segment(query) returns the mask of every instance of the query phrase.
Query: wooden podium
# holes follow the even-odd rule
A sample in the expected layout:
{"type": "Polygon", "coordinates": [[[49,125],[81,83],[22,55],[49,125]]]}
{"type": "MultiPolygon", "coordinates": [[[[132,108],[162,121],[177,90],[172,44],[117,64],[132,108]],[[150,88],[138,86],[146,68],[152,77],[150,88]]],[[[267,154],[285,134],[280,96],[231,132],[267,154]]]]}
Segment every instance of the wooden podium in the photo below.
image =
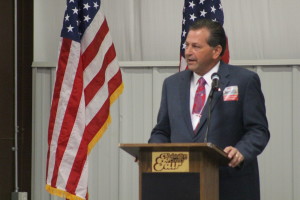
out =
{"type": "Polygon", "coordinates": [[[219,200],[219,166],[228,164],[229,160],[224,152],[213,144],[209,143],[153,143],[151,144],[120,144],[119,147],[134,157],[138,158],[139,164],[139,200],[195,200],[219,200]]]}

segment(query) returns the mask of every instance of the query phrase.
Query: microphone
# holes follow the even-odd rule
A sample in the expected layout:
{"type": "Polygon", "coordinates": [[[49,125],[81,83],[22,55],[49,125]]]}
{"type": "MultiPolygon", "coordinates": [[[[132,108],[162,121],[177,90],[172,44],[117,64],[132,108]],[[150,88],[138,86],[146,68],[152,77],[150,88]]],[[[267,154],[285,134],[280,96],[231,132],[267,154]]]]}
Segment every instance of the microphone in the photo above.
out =
{"type": "Polygon", "coordinates": [[[204,141],[206,144],[207,140],[208,133],[210,129],[211,113],[211,104],[214,92],[218,90],[219,89],[219,85],[220,75],[217,73],[213,73],[211,77],[212,81],[211,90],[208,97],[208,111],[207,128],[205,134],[204,141]]]}

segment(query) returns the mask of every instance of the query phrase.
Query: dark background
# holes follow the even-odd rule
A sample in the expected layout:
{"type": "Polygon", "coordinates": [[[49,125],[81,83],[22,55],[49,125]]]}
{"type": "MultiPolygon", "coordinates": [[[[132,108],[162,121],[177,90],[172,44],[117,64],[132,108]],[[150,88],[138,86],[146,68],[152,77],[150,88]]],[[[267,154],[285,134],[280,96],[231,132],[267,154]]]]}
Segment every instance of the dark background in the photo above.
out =
{"type": "MultiPolygon", "coordinates": [[[[11,149],[14,147],[15,121],[15,71],[15,23],[14,16],[16,11],[14,1],[0,0],[0,6],[1,10],[0,15],[0,25],[1,23],[0,33],[0,119],[0,199],[11,199],[11,193],[15,191],[14,160],[14,153],[11,149]]],[[[19,149],[19,180],[19,192],[28,192],[28,199],[30,199],[31,185],[31,143],[32,135],[31,131],[32,93],[32,76],[31,67],[33,59],[33,0],[18,0],[17,19],[18,34],[17,43],[18,47],[17,52],[18,94],[18,111],[19,149]]]]}

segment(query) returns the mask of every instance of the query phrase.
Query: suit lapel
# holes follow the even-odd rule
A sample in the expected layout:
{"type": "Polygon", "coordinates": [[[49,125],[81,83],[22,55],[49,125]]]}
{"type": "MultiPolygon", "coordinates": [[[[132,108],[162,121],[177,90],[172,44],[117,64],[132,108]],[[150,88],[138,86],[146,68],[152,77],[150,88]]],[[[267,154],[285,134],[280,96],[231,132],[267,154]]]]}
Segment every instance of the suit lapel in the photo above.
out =
{"type": "MultiPolygon", "coordinates": [[[[222,97],[223,91],[225,88],[229,83],[229,74],[228,65],[227,65],[222,62],[221,61],[220,66],[218,72],[220,76],[220,87],[221,91],[215,91],[213,97],[211,105],[211,112],[213,112],[213,110],[217,102],[220,101],[221,97],[222,97]]],[[[206,123],[208,115],[208,105],[207,101],[203,109],[202,114],[200,121],[200,123],[196,132],[198,133],[203,127],[204,124],[206,123]]]]}
{"type": "Polygon", "coordinates": [[[191,78],[193,73],[191,71],[187,70],[182,73],[181,82],[179,86],[180,89],[179,92],[181,104],[180,108],[181,107],[185,122],[188,128],[190,134],[193,136],[193,130],[190,113],[190,86],[191,78]]]}

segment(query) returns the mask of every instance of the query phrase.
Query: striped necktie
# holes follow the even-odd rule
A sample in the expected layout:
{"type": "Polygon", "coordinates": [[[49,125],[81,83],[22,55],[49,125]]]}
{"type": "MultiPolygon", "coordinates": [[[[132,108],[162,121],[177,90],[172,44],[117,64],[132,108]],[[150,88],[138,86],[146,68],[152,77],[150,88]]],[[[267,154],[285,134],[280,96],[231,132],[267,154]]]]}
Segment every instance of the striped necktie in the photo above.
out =
{"type": "MultiPolygon", "coordinates": [[[[206,97],[205,86],[206,82],[204,78],[202,76],[198,81],[198,87],[195,94],[194,103],[193,107],[192,114],[195,114],[200,115],[204,105],[206,97]]],[[[194,128],[197,129],[197,128],[198,127],[194,128]]]]}

